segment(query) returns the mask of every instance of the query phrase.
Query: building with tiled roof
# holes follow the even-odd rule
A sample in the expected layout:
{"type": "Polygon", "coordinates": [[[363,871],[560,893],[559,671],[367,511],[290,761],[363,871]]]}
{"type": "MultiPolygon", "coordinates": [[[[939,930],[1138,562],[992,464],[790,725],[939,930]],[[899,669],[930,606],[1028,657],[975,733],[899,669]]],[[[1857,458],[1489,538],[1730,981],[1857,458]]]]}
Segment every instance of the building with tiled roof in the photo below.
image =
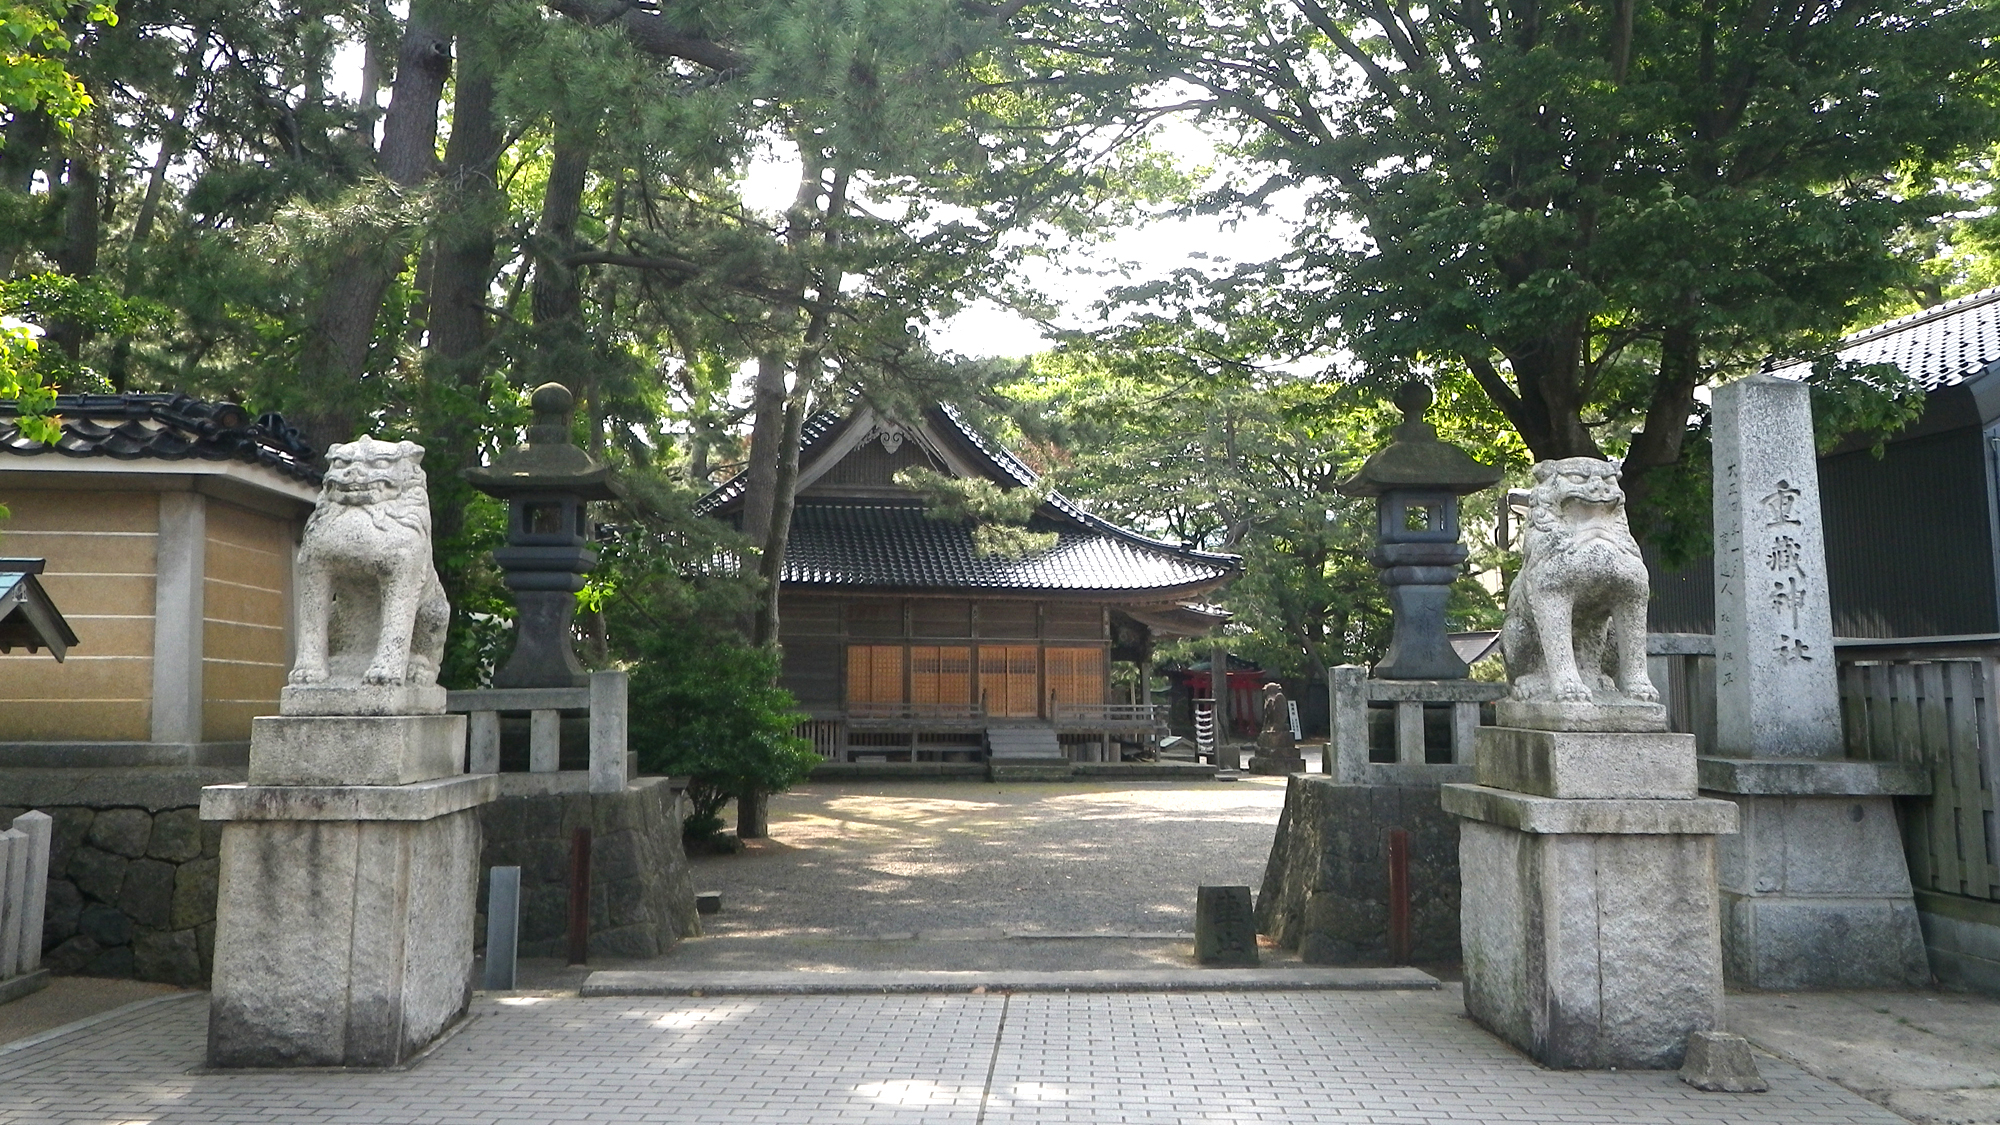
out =
{"type": "MultiPolygon", "coordinates": [[[[980,436],[954,409],[934,406],[913,423],[897,422],[862,404],[850,412],[815,415],[803,430],[797,496],[782,575],[780,621],[785,684],[813,716],[815,741],[829,758],[879,757],[903,761],[976,759],[986,752],[996,727],[1027,728],[1026,738],[1046,729],[1072,760],[1116,759],[1120,743],[1143,744],[1158,721],[1150,698],[1113,698],[1113,662],[1148,667],[1155,638],[1204,634],[1226,619],[1202,600],[1239,573],[1240,559],[1159,541],[1098,518],[1055,491],[1045,496],[1026,530],[1055,537],[1045,547],[1015,557],[982,551],[971,523],[933,518],[921,496],[893,480],[905,468],[926,468],[961,479],[987,479],[1006,489],[1038,487],[1038,476],[1015,456],[980,436]]],[[[701,500],[698,512],[738,521],[747,481],[738,475],[701,500]]]]}
{"type": "Polygon", "coordinates": [[[17,404],[0,400],[0,501],[11,513],[0,527],[5,553],[47,559],[39,580],[63,610],[78,639],[62,664],[19,650],[0,654],[0,767],[126,766],[237,769],[245,762],[252,716],[274,713],[290,657],[291,566],[295,544],[316,497],[319,475],[313,452],[275,414],[256,418],[235,404],[205,402],[183,394],[58,395],[50,409],[60,440],[46,445],[21,433],[17,404]]]}
{"type": "MultiPolygon", "coordinates": [[[[1996,451],[2000,451],[2000,287],[1971,294],[1852,334],[1842,340],[1834,355],[1846,363],[1893,365],[1926,390],[1925,412],[1915,423],[1893,435],[1877,457],[1872,438],[1856,437],[1820,457],[1819,468],[1831,608],[1838,637],[1903,638],[2000,634],[2000,479],[1996,479],[1996,451]]],[[[1705,559],[1656,581],[1651,627],[1663,632],[1711,632],[1714,612],[1710,563],[1705,559]]],[[[1780,377],[1805,378],[1812,361],[1797,358],[1767,368],[1780,377]]]]}

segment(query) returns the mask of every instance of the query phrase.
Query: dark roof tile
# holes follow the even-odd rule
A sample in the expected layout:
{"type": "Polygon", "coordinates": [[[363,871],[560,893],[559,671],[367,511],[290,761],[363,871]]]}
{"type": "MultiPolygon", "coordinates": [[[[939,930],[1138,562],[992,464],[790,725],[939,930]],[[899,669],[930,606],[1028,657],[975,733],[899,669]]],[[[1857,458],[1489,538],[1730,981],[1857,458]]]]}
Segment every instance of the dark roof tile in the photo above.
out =
{"type": "Polygon", "coordinates": [[[1023,558],[981,557],[975,552],[971,525],[929,518],[921,507],[906,504],[801,504],[794,512],[782,579],[787,584],[924,589],[970,588],[1051,591],[1169,591],[1211,585],[1235,573],[1234,557],[1172,550],[1043,518],[1032,521],[1029,530],[1059,534],[1055,547],[1023,558]]]}
{"type": "MultiPolygon", "coordinates": [[[[1929,392],[1956,385],[1978,375],[2000,359],[2000,286],[1965,296],[1861,331],[1844,338],[1836,354],[1843,361],[1867,364],[1892,363],[1929,392]]],[[[1772,373],[1789,377],[1803,377],[1808,361],[1796,360],[1772,366],[1772,373]]]]}
{"type": "Polygon", "coordinates": [[[0,453],[29,456],[53,453],[71,457],[109,457],[115,459],[239,461],[260,465],[306,484],[318,484],[322,471],[312,463],[317,453],[276,413],[254,418],[233,403],[209,403],[183,394],[131,393],[106,395],[57,395],[51,413],[61,428],[60,440],[51,446],[31,439],[20,433],[18,402],[0,399],[0,453]]]}

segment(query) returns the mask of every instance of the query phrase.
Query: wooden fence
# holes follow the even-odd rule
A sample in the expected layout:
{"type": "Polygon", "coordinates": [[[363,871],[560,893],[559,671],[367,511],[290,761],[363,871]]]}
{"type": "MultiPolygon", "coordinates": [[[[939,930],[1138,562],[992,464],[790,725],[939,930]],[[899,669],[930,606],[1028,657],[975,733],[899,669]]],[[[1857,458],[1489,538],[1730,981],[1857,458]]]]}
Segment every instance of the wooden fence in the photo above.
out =
{"type": "Polygon", "coordinates": [[[1856,759],[1918,763],[1929,769],[1933,795],[1903,800],[1905,848],[1916,889],[1992,901],[2000,899],[2000,840],[1996,840],[1994,786],[2000,737],[1992,704],[2000,678],[2000,642],[1947,639],[1926,642],[1842,643],[1839,648],[1839,683],[1847,754],[1856,759]]]}

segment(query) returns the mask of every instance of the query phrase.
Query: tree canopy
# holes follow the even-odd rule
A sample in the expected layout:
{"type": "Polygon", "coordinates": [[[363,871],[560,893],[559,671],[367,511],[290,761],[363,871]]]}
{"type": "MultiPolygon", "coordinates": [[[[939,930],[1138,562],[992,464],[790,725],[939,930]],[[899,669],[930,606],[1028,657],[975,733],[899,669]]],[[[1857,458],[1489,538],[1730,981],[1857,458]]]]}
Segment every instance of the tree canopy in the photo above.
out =
{"type": "Polygon", "coordinates": [[[1415,8],[1382,0],[1184,5],[1152,0],[1098,9],[1050,30],[1058,55],[1171,80],[1156,94],[1230,134],[1248,178],[1216,187],[1198,206],[1223,211],[1259,207],[1288,187],[1308,192],[1306,222],[1289,253],[1198,284],[1140,290],[1133,298],[1178,301],[1227,324],[1253,303],[1284,354],[1350,353],[1378,377],[1459,369],[1471,375],[1537,459],[1622,454],[1627,491],[1643,501],[1651,473],[1678,462],[1699,387],[1752,370],[1769,354],[1811,354],[1918,268],[1896,244],[1962,204],[1938,179],[1996,134],[1992,47],[2000,8],[1970,0],[1886,4],[1841,0],[1772,5],[1747,0],[1457,3],[1415,8]]]}
{"type": "MultiPolygon", "coordinates": [[[[753,0],[723,8],[682,0],[20,1],[0,6],[0,311],[41,327],[0,338],[21,392],[178,389],[281,412],[318,445],[369,429],[427,445],[438,561],[456,611],[448,679],[473,683],[503,638],[508,602],[484,554],[499,536],[498,509],[457,475],[519,434],[523,390],[555,377],[578,392],[580,438],[634,482],[634,498],[609,516],[621,538],[585,605],[599,660],[630,656],[673,621],[748,620],[754,645],[774,641],[799,431],[809,411],[861,396],[893,412],[943,398],[1013,415],[1061,483],[1115,519],[1250,557],[1240,619],[1306,666],[1367,651],[1377,609],[1354,518],[1326,489],[1381,438],[1372,384],[1415,371],[1439,385],[1464,438],[1502,459],[1621,454],[1634,497],[1699,495],[1699,387],[1753,369],[1766,355],[1811,353],[1859,318],[1991,277],[1995,5],[1977,0],[1480,2],[1414,8],[1381,0],[1084,0],[1063,6],[1020,0],[753,0]],[[1276,258],[1226,270],[1189,267],[1124,293],[1112,328],[1021,367],[932,354],[921,333],[980,296],[1020,296],[1024,263],[1160,207],[1229,217],[1296,195],[1307,200],[1296,242],[1276,258]],[[738,469],[749,474],[742,536],[720,539],[687,519],[688,498],[738,469]],[[1217,174],[1177,169],[1148,140],[1156,124],[1178,114],[1221,138],[1217,174]],[[775,203],[751,195],[750,171],[776,166],[793,180],[775,203]],[[707,565],[729,553],[756,560],[726,585],[707,565]]],[[[1892,425],[1911,405],[1880,372],[1826,371],[1820,378],[1840,426],[1892,425]]],[[[994,497],[970,497],[1000,551],[1024,549],[994,497]]]]}

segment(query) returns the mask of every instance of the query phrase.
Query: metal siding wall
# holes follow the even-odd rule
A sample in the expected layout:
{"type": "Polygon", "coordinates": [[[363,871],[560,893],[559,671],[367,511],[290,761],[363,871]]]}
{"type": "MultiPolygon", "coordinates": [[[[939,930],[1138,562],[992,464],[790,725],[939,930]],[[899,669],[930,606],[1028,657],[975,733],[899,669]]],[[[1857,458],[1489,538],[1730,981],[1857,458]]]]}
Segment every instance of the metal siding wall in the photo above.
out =
{"type": "Polygon", "coordinates": [[[1852,637],[1907,637],[1999,632],[1981,434],[1977,428],[1965,428],[1891,444],[1879,462],[1867,451],[1840,454],[1820,461],[1820,483],[1825,514],[1829,585],[1836,635],[1852,637]]]}
{"type": "Polygon", "coordinates": [[[1651,593],[1648,610],[1648,628],[1650,632],[1710,634],[1714,632],[1713,555],[1704,554],[1686,566],[1675,570],[1665,569],[1651,545],[1641,545],[1651,577],[1651,593]]]}

